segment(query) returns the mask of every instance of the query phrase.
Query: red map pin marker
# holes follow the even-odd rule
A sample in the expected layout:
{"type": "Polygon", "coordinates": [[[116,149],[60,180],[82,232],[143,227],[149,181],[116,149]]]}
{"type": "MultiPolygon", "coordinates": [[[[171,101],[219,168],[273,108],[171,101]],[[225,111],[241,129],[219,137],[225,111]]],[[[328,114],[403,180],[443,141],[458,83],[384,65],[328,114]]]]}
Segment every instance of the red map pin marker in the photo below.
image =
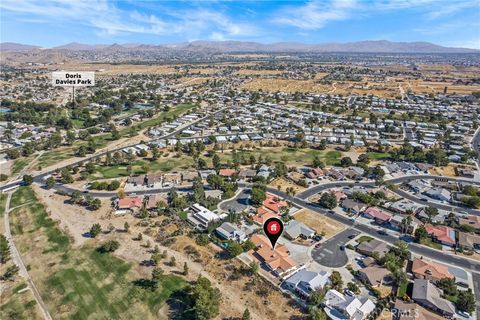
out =
{"type": "Polygon", "coordinates": [[[283,223],[280,219],[272,217],[274,218],[271,218],[267,219],[263,225],[263,229],[265,234],[270,241],[272,246],[272,248],[274,248],[277,241],[283,232],[284,228],[283,223]]]}

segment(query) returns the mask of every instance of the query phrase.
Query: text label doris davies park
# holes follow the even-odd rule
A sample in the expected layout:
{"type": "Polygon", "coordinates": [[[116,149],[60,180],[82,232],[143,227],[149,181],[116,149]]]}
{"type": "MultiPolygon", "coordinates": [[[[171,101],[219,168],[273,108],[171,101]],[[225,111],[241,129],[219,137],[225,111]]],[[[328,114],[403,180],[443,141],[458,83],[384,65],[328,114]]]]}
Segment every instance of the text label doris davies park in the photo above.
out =
{"type": "Polygon", "coordinates": [[[95,72],[72,72],[60,71],[58,72],[52,72],[52,85],[55,86],[95,86],[95,72]]]}

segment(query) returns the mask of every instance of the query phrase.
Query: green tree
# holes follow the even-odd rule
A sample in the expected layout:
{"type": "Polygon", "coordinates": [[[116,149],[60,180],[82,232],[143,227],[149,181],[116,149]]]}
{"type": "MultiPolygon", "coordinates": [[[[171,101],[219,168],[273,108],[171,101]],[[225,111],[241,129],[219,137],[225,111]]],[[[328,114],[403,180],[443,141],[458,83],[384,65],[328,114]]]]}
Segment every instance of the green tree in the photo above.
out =
{"type": "Polygon", "coordinates": [[[109,240],[101,245],[98,250],[100,251],[98,252],[106,253],[113,252],[119,248],[120,247],[120,243],[118,241],[114,240],[109,240]]]}
{"type": "Polygon", "coordinates": [[[220,292],[217,288],[213,288],[210,281],[206,278],[200,276],[196,283],[192,286],[190,295],[193,302],[193,310],[195,318],[201,320],[206,320],[211,319],[219,315],[219,306],[221,298],[220,292]]]}
{"type": "Polygon", "coordinates": [[[55,184],[55,180],[51,175],[48,179],[47,177],[46,183],[46,187],[47,189],[51,189],[54,185],[55,184]]]}
{"type": "Polygon", "coordinates": [[[152,279],[153,281],[158,283],[161,279],[164,273],[163,269],[162,269],[158,267],[154,267],[152,271],[152,279]]]}
{"type": "Polygon", "coordinates": [[[321,196],[319,200],[319,204],[324,207],[330,209],[334,209],[337,205],[337,199],[333,193],[328,192],[324,192],[321,196]]]}
{"type": "Polygon", "coordinates": [[[10,258],[10,251],[8,242],[6,238],[3,234],[0,234],[0,263],[3,264],[7,262],[10,258]]]}
{"type": "Polygon", "coordinates": [[[353,162],[351,158],[349,157],[342,157],[340,161],[340,165],[343,167],[348,167],[353,165],[353,162]]]}
{"type": "Polygon", "coordinates": [[[97,235],[101,233],[102,229],[100,224],[99,223],[94,223],[90,229],[89,234],[90,232],[91,237],[95,238],[97,235]]]}
{"type": "Polygon", "coordinates": [[[33,177],[30,175],[24,175],[22,180],[23,180],[24,185],[31,185],[33,182],[33,177]]]}
{"type": "Polygon", "coordinates": [[[243,252],[243,249],[241,245],[236,242],[230,242],[227,248],[227,250],[229,254],[230,257],[232,258],[237,256],[243,252]]]}
{"type": "Polygon", "coordinates": [[[9,266],[5,272],[0,278],[0,280],[7,281],[13,281],[15,277],[19,271],[19,267],[16,265],[12,265],[14,266],[9,266]]]}
{"type": "Polygon", "coordinates": [[[244,311],[241,319],[244,320],[249,320],[251,319],[251,315],[249,310],[247,307],[244,311]]]}
{"type": "Polygon", "coordinates": [[[470,288],[466,291],[462,290],[458,292],[458,296],[456,304],[457,308],[464,311],[471,313],[475,310],[476,302],[475,297],[470,288]]]}
{"type": "Polygon", "coordinates": [[[265,185],[256,183],[256,184],[253,185],[251,192],[251,201],[254,206],[260,206],[266,199],[266,189],[265,185]]]}
{"type": "Polygon", "coordinates": [[[183,275],[187,276],[189,272],[189,270],[187,262],[184,262],[183,269],[183,275]]]}
{"type": "Polygon", "coordinates": [[[219,156],[216,154],[214,154],[212,158],[212,164],[217,173],[220,169],[221,168],[221,164],[219,156]]]}
{"type": "Polygon", "coordinates": [[[330,277],[330,280],[332,284],[332,287],[338,291],[341,291],[343,286],[343,281],[341,275],[338,271],[333,271],[330,277]]]}

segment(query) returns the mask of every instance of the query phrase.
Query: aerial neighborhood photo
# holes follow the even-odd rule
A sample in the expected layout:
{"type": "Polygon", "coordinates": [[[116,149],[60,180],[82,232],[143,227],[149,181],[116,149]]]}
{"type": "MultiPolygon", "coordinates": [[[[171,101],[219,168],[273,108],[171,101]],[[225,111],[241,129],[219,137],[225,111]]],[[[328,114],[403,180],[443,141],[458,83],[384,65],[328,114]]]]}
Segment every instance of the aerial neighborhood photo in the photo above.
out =
{"type": "Polygon", "coordinates": [[[480,0],[338,0],[252,1],[0,0],[0,320],[104,319],[245,320],[480,320],[480,0]]]}

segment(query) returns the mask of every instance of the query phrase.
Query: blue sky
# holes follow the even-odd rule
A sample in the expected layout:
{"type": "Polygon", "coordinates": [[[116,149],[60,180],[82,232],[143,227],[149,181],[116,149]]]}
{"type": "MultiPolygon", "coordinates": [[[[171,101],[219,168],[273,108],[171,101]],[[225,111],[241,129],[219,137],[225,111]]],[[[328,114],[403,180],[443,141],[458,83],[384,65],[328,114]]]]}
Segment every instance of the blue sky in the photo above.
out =
{"type": "Polygon", "coordinates": [[[0,0],[0,41],[40,45],[48,47],[74,42],[94,44],[131,43],[163,44],[199,40],[230,40],[253,41],[265,43],[280,42],[303,42],[308,43],[345,42],[367,40],[416,41],[428,41],[441,45],[480,48],[480,0],[327,0],[293,1],[148,1],[125,0],[119,1],[96,0],[0,0]]]}

